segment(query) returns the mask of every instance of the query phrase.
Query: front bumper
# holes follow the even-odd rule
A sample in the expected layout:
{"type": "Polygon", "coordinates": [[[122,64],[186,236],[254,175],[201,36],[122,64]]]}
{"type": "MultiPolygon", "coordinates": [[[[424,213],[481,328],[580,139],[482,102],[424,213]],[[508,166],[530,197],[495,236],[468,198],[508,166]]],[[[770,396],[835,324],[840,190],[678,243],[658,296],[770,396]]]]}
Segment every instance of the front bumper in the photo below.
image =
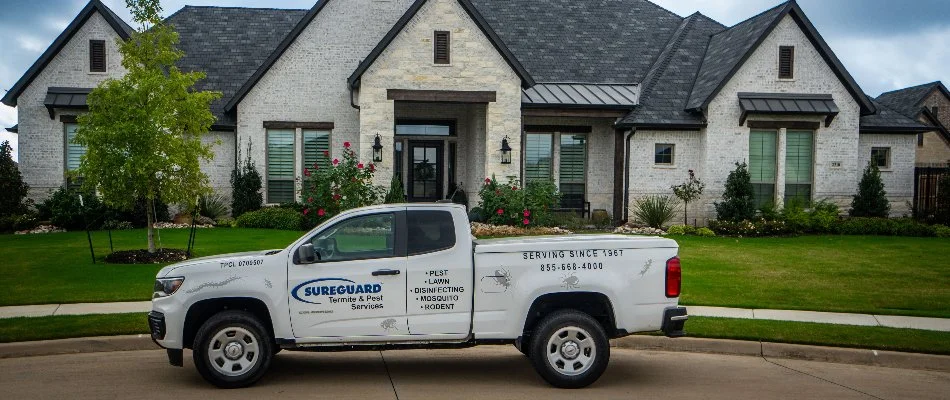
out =
{"type": "Polygon", "coordinates": [[[148,313],[148,322],[152,339],[160,346],[162,345],[157,342],[164,339],[166,334],[166,323],[164,314],[154,310],[148,313]]]}
{"type": "Polygon", "coordinates": [[[681,337],[685,335],[684,328],[685,324],[688,319],[687,309],[684,307],[669,307],[664,310],[663,321],[662,320],[661,331],[668,337],[681,337]]]}

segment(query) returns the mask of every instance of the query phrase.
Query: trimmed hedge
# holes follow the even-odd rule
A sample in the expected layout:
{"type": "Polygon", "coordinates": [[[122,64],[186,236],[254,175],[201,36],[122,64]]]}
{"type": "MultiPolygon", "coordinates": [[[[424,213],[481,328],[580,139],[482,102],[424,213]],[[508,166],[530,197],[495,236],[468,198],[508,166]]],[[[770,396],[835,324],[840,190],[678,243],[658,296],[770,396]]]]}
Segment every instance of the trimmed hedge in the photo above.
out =
{"type": "Polygon", "coordinates": [[[303,230],[304,218],[301,213],[291,208],[269,207],[254,211],[245,213],[239,216],[235,222],[237,227],[251,228],[290,230],[303,230]]]}
{"type": "Polygon", "coordinates": [[[950,237],[950,228],[943,225],[929,225],[921,223],[909,218],[900,218],[896,219],[855,217],[856,218],[836,219],[829,223],[820,225],[821,229],[815,229],[813,224],[811,229],[804,230],[799,228],[799,222],[791,223],[779,220],[760,220],[736,222],[716,221],[710,221],[709,226],[712,230],[721,235],[750,237],[769,236],[778,236],[803,233],[826,234],[890,236],[925,237],[950,237]]]}

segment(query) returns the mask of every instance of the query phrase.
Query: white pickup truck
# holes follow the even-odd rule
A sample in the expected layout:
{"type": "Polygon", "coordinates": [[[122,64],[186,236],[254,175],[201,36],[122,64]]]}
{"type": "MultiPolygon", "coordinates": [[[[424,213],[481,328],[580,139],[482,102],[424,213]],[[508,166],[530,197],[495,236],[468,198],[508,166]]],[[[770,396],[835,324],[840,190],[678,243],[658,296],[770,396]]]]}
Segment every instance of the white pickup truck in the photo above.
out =
{"type": "Polygon", "coordinates": [[[611,235],[581,235],[473,240],[465,207],[448,204],[380,205],[347,211],[320,225],[284,249],[198,258],[165,267],[158,273],[148,320],[153,340],[167,351],[171,365],[182,366],[184,348],[192,349],[195,367],[206,380],[222,388],[245,387],[260,379],[279,350],[321,351],[464,347],[485,344],[513,344],[530,359],[537,372],[554,387],[584,388],[599,378],[609,362],[609,339],[640,332],[662,330],[667,336],[680,336],[687,316],[685,307],[678,307],[681,273],[677,242],[664,238],[611,235]]]}

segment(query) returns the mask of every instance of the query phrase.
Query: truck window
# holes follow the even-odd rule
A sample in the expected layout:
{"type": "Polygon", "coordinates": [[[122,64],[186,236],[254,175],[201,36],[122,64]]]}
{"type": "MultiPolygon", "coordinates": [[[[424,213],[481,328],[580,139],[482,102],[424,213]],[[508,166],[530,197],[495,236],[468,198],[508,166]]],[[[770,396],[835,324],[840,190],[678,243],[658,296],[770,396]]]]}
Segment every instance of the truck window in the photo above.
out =
{"type": "Polygon", "coordinates": [[[356,217],[340,222],[312,239],[314,249],[320,256],[320,262],[331,262],[366,259],[385,258],[395,256],[394,234],[395,230],[395,219],[393,214],[388,213],[356,217]]]}
{"type": "Polygon", "coordinates": [[[454,247],[456,242],[455,227],[451,213],[447,211],[415,211],[409,210],[407,217],[407,234],[408,255],[410,256],[445,250],[454,247]]]}

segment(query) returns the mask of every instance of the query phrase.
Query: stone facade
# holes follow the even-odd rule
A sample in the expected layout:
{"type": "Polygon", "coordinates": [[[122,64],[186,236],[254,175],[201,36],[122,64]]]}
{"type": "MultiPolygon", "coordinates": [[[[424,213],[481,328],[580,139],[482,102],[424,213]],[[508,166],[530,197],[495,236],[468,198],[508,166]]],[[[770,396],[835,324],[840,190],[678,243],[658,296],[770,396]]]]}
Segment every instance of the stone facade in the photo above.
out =
{"type": "MultiPolygon", "coordinates": [[[[943,165],[950,164],[950,144],[938,131],[928,132],[923,134],[923,143],[918,145],[916,153],[916,163],[926,165],[943,165]]],[[[940,90],[936,90],[923,101],[922,106],[932,110],[933,106],[938,108],[938,119],[945,128],[950,129],[950,100],[940,90]]],[[[929,123],[925,117],[921,116],[921,122],[929,123]]]]}
{"type": "Polygon", "coordinates": [[[97,11],[87,21],[23,92],[17,99],[18,123],[19,166],[25,182],[30,186],[30,198],[38,202],[46,198],[48,194],[63,185],[65,181],[65,127],[59,118],[63,115],[77,115],[75,110],[56,110],[53,120],[44,104],[48,87],[93,88],[106,79],[122,77],[125,73],[116,41],[121,38],[97,11]],[[89,72],[89,44],[90,40],[105,40],[107,72],[89,72]]]}

